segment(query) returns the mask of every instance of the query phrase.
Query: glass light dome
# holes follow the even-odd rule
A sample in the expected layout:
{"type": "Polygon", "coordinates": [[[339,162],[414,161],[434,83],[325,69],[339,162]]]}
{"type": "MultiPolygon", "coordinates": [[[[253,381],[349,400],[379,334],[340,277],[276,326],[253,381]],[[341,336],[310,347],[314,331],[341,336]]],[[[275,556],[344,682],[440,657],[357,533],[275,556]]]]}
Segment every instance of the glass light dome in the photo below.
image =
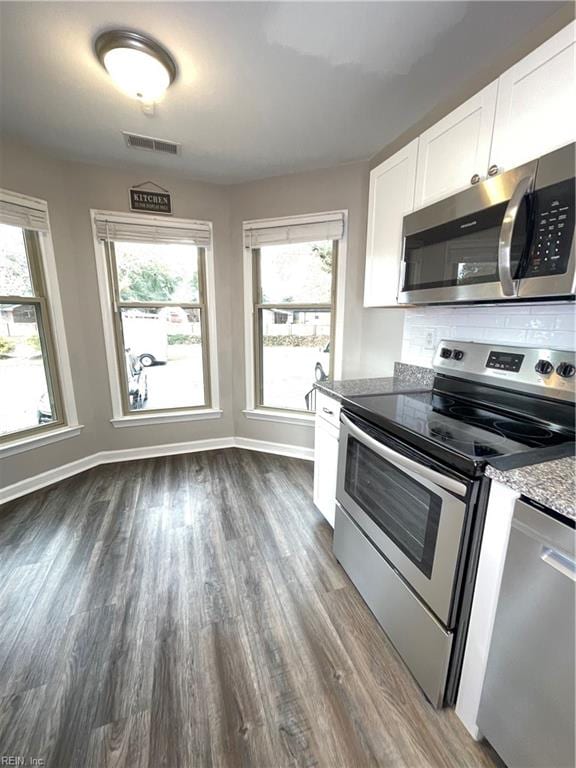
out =
{"type": "Polygon", "coordinates": [[[95,51],[100,61],[117,86],[130,97],[146,102],[155,102],[161,98],[176,77],[176,67],[174,61],[168,52],[156,42],[138,33],[127,31],[109,31],[99,36],[95,43],[95,51]]]}

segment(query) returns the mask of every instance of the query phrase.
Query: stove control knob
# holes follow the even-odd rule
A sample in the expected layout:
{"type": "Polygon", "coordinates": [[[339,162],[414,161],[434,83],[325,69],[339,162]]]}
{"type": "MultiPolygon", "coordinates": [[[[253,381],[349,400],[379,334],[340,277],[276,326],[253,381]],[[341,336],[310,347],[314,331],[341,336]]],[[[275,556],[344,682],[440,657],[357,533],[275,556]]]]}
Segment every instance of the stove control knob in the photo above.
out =
{"type": "Polygon", "coordinates": [[[453,353],[451,349],[443,347],[440,350],[440,356],[445,359],[447,359],[451,358],[453,353]]]}
{"type": "Polygon", "coordinates": [[[461,350],[456,349],[453,353],[453,358],[458,361],[463,359],[465,353],[461,350]]]}
{"type": "Polygon", "coordinates": [[[554,371],[554,367],[550,361],[543,359],[537,361],[535,367],[535,371],[542,375],[548,375],[554,371]]]}
{"type": "Polygon", "coordinates": [[[576,367],[570,363],[566,362],[561,362],[558,366],[556,370],[557,374],[563,378],[570,378],[574,376],[576,372],[576,367]]]}

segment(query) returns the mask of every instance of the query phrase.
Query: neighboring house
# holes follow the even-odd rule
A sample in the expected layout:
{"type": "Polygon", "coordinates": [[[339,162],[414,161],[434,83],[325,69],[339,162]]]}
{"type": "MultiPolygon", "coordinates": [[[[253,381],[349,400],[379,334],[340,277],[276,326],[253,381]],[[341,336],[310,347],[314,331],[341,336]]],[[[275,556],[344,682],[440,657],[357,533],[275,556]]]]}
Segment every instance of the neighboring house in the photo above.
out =
{"type": "Polygon", "coordinates": [[[17,305],[4,305],[0,307],[0,336],[14,337],[23,336],[28,336],[32,333],[35,333],[36,316],[33,306],[19,304],[17,305]],[[30,328],[30,325],[34,325],[34,329],[30,328]]]}

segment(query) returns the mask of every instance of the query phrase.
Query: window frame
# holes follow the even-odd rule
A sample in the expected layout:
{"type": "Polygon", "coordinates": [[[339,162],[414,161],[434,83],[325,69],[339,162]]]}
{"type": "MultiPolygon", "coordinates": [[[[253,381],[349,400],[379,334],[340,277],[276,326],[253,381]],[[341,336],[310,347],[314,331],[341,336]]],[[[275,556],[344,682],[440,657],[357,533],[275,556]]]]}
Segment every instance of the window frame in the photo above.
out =
{"type": "Polygon", "coordinates": [[[92,209],[91,215],[107,361],[112,403],[112,423],[114,427],[144,426],[153,424],[219,418],[222,414],[219,405],[218,370],[216,336],[216,318],[212,226],[211,222],[196,222],[188,219],[181,219],[107,211],[92,209]],[[121,314],[121,308],[160,308],[169,306],[199,310],[202,336],[203,381],[205,402],[201,405],[177,406],[159,409],[130,409],[124,369],[125,365],[123,353],[124,345],[121,314]],[[198,274],[199,302],[126,302],[120,300],[117,282],[117,269],[111,263],[115,256],[113,248],[109,250],[108,243],[99,240],[96,230],[96,221],[100,218],[153,226],[156,220],[163,227],[186,227],[198,223],[208,226],[210,230],[210,247],[198,246],[198,274]]]}
{"type": "Polygon", "coordinates": [[[304,426],[314,426],[314,412],[303,409],[283,408],[263,405],[262,400],[262,362],[263,346],[261,342],[260,309],[301,310],[308,311],[316,309],[331,312],[330,351],[330,376],[336,378],[342,375],[343,317],[347,243],[346,239],[348,210],[335,211],[275,219],[248,221],[243,222],[244,232],[244,300],[245,322],[245,388],[246,405],[243,412],[246,418],[267,421],[277,421],[304,426]],[[285,226],[304,224],[335,214],[342,214],[344,223],[344,236],[338,240],[333,240],[334,253],[330,304],[312,303],[261,303],[259,274],[260,248],[251,246],[246,228],[255,223],[262,224],[267,223],[271,226],[285,226]]]}
{"type": "Polygon", "coordinates": [[[39,334],[50,400],[55,418],[50,422],[0,435],[0,456],[5,457],[78,435],[83,428],[78,422],[57,273],[47,205],[46,201],[0,188],[0,196],[6,203],[41,212],[46,218],[46,231],[13,224],[22,230],[30,276],[32,292],[31,296],[1,295],[0,304],[33,305],[36,309],[39,334]]]}
{"type": "MultiPolygon", "coordinates": [[[[280,310],[294,313],[299,311],[308,312],[318,311],[322,312],[326,311],[330,312],[330,331],[329,340],[330,348],[333,349],[335,332],[338,258],[339,240],[332,240],[332,262],[330,295],[331,299],[330,303],[276,302],[262,302],[261,265],[261,248],[252,248],[252,285],[254,329],[254,401],[256,410],[277,411],[298,414],[309,414],[308,410],[285,407],[269,406],[264,403],[264,362],[263,325],[262,320],[263,310],[280,310]]],[[[330,378],[334,365],[331,353],[328,375],[330,378]]]]}
{"type": "Polygon", "coordinates": [[[126,377],[122,375],[121,396],[124,416],[148,414],[161,414],[208,409],[212,408],[211,399],[209,353],[210,346],[208,325],[206,317],[206,301],[205,268],[206,248],[197,246],[198,264],[198,292],[199,303],[183,302],[149,301],[151,302],[125,301],[120,298],[120,292],[118,282],[118,273],[114,240],[104,244],[108,261],[113,303],[114,328],[116,339],[116,348],[119,370],[124,372],[125,364],[123,351],[125,347],[122,313],[122,309],[158,309],[176,307],[186,310],[198,310],[200,319],[203,369],[203,380],[204,402],[198,406],[190,405],[138,410],[131,408],[126,385],[126,377]]]}

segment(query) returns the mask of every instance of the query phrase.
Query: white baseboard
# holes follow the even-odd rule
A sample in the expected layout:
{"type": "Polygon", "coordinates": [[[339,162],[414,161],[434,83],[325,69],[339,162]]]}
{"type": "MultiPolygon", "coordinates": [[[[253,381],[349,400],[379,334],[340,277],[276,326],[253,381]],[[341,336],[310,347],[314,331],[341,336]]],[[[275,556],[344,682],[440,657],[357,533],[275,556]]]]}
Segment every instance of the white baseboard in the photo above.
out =
{"type": "Polygon", "coordinates": [[[137,448],[103,451],[47,471],[0,489],[0,504],[2,504],[102,464],[119,462],[235,447],[307,460],[313,460],[313,449],[285,444],[238,437],[218,438],[137,448]]]}
{"type": "Polygon", "coordinates": [[[0,505],[11,500],[35,491],[79,473],[90,469],[102,463],[100,459],[101,454],[97,453],[69,463],[68,463],[5,487],[0,490],[0,505]]]}
{"type": "Polygon", "coordinates": [[[240,437],[236,437],[234,440],[236,447],[244,449],[268,453],[306,460],[313,460],[314,456],[314,449],[285,444],[240,437]]]}
{"type": "Polygon", "coordinates": [[[235,446],[234,438],[224,437],[177,443],[167,444],[137,448],[106,451],[96,455],[101,457],[99,463],[112,463],[188,453],[228,448],[235,446]]]}

